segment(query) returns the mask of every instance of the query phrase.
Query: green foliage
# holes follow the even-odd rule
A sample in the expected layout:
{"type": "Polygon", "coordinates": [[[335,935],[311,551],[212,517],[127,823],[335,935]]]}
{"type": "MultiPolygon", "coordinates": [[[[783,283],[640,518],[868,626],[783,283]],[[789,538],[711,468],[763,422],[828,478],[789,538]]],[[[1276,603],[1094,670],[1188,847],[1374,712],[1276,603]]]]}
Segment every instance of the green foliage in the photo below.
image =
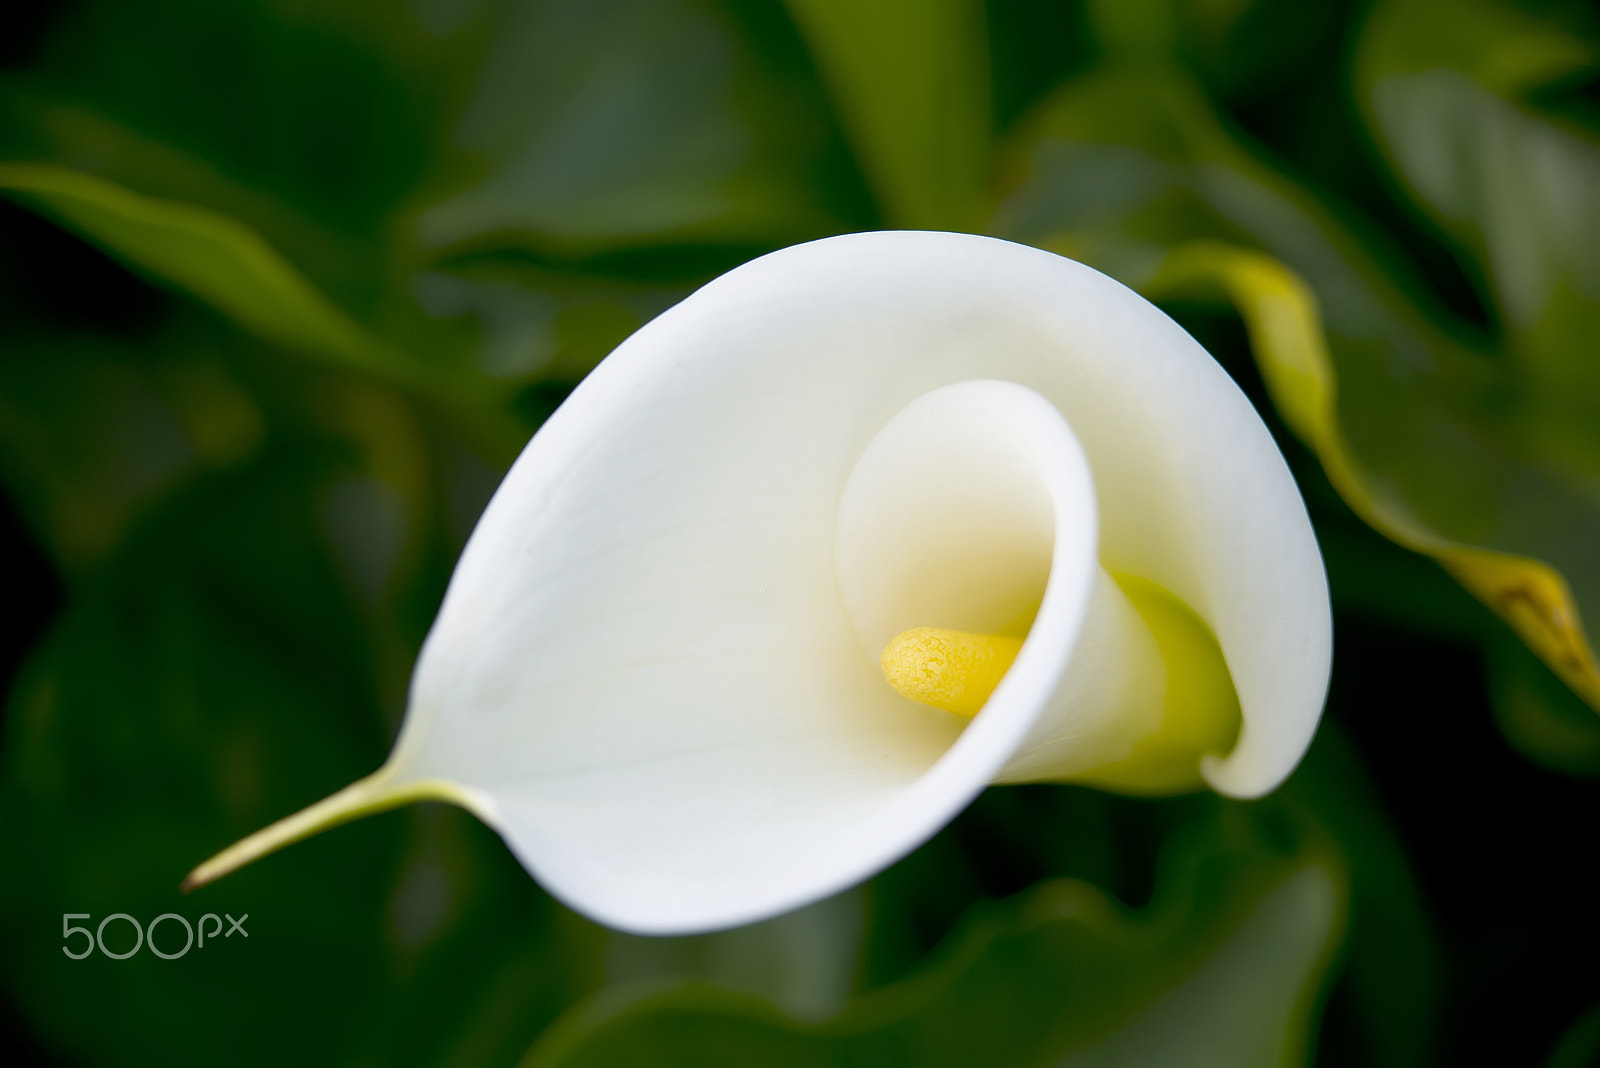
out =
{"type": "Polygon", "coordinates": [[[11,158],[0,182],[159,279],[210,302],[243,326],[291,351],[342,361],[440,405],[500,459],[508,460],[530,428],[502,424],[509,385],[553,377],[573,382],[626,333],[698,282],[754,253],[839,229],[840,169],[820,91],[794,77],[798,42],[762,34],[747,48],[739,15],[696,0],[419,5],[414,12],[358,3],[316,10],[261,3],[214,5],[169,0],[135,10],[113,3],[85,5],[57,26],[34,65],[0,79],[7,122],[0,153],[11,158]],[[596,317],[626,324],[588,344],[596,317]],[[660,265],[640,277],[626,266],[644,256],[660,265]]]}
{"type": "Polygon", "coordinates": [[[9,984],[51,1044],[91,1063],[213,1063],[221,1050],[231,1063],[278,1063],[311,1044],[335,1061],[359,1055],[436,1064],[457,1046],[480,1046],[504,1060],[585,985],[583,966],[564,967],[563,932],[574,924],[540,896],[490,835],[460,813],[422,810],[357,828],[203,898],[181,898],[172,875],[213,848],[371,766],[384,754],[386,730],[372,686],[356,686],[346,665],[372,657],[358,641],[360,612],[326,554],[314,504],[295,483],[315,475],[278,462],[227,480],[151,521],[127,552],[125,569],[77,597],[14,694],[6,756],[4,895],[9,984]],[[221,941],[170,963],[145,954],[128,961],[65,959],[50,918],[67,910],[130,914],[144,922],[171,911],[197,922],[203,912],[251,913],[250,940],[221,941]],[[493,996],[514,997],[515,1007],[480,1023],[493,996]]]}
{"type": "Polygon", "coordinates": [[[1182,829],[1163,868],[1152,904],[1131,913],[1088,883],[1066,880],[1043,883],[1015,900],[975,909],[921,971],[862,998],[825,1023],[801,1023],[755,998],[697,982],[602,998],[574,1014],[546,1036],[523,1063],[531,1068],[592,1065],[937,1065],[1058,1063],[1077,1066],[1176,1062],[1244,1066],[1303,1063],[1308,1020],[1341,923],[1342,873],[1323,851],[1301,841],[1284,850],[1271,810],[1249,813],[1236,806],[1182,829]]]}
{"type": "Polygon", "coordinates": [[[981,12],[974,0],[898,0],[864,5],[844,0],[789,0],[787,6],[805,35],[889,223],[897,228],[965,230],[977,225],[989,158],[989,104],[987,63],[981,12]]]}
{"type": "MultiPolygon", "coordinates": [[[[399,720],[411,665],[476,513],[528,434],[614,344],[700,283],[766,250],[832,233],[887,225],[983,230],[1081,258],[1183,313],[1241,325],[1256,364],[1229,366],[1275,423],[1317,520],[1342,625],[1373,617],[1482,648],[1496,725],[1515,752],[1580,784],[1600,774],[1600,686],[1590,641],[1600,616],[1600,123],[1592,93],[1600,29],[1584,4],[1386,0],[1369,6],[1249,0],[841,2],[837,0],[420,0],[409,4],[86,0],[49,14],[0,71],[0,359],[0,478],[28,534],[64,581],[66,599],[12,685],[0,748],[0,980],[36,1043],[71,1063],[654,1064],[1302,1064],[1312,1056],[1326,988],[1337,980],[1334,1061],[1402,1067],[1438,1060],[1452,982],[1434,905],[1447,889],[1415,879],[1416,829],[1398,833],[1357,752],[1333,729],[1279,795],[1247,806],[1206,796],[1140,803],[1068,788],[996,789],[916,854],[843,899],[737,933],[650,942],[599,930],[546,898],[489,832],[457,810],[422,807],[339,829],[183,899],[181,873],[222,845],[376,768],[399,720]],[[221,939],[176,961],[64,957],[55,923],[66,913],[249,913],[250,940],[221,939]],[[98,316],[106,277],[131,292],[139,314],[98,316]],[[77,249],[64,275],[39,250],[77,249]]],[[[1574,1008],[1518,1062],[1586,1063],[1597,1029],[1574,1008]]]]}
{"type": "Polygon", "coordinates": [[[244,328],[291,349],[301,350],[360,369],[381,368],[384,358],[377,343],[332,305],[256,234],[227,217],[203,209],[146,198],[64,167],[11,165],[0,169],[0,187],[24,197],[131,263],[217,307],[244,328]]]}

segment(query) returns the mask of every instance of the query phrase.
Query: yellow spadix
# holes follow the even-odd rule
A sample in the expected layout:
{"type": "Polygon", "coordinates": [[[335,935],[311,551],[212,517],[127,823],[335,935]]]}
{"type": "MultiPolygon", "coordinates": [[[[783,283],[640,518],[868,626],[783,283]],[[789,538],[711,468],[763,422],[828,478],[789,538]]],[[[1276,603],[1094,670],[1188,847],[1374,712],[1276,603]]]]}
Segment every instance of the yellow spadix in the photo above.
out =
{"type": "MultiPolygon", "coordinates": [[[[1115,589],[1132,609],[1133,626],[1148,633],[1148,655],[1140,665],[1153,710],[1124,756],[1063,778],[1136,794],[1162,794],[1192,788],[1199,783],[1198,759],[1206,753],[1225,753],[1235,746],[1242,720],[1238,698],[1216,637],[1188,607],[1159,586],[1134,576],[1114,577],[1115,589]]],[[[886,682],[900,695],[970,720],[981,711],[1022,649],[1023,639],[1009,634],[982,634],[943,628],[919,627],[900,632],[883,650],[881,665],[886,682]]]]}
{"type": "Polygon", "coordinates": [[[898,634],[884,649],[881,660],[884,677],[897,692],[909,698],[969,719],[978,713],[1013,662],[1023,642],[1019,639],[1000,635],[988,635],[921,626],[898,634]]]}

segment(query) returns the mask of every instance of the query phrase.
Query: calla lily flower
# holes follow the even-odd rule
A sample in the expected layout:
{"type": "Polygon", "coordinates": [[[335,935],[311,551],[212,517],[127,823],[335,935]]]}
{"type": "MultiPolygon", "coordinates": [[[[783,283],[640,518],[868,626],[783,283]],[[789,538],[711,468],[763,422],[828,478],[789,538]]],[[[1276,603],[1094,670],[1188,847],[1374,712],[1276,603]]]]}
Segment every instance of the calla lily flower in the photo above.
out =
{"type": "Polygon", "coordinates": [[[505,478],[467,544],[415,669],[406,720],[389,761],[375,774],[223,852],[190,875],[196,886],[286,843],[354,816],[422,797],[455,800],[498,830],[531,874],[566,904],[608,925],[641,933],[683,934],[756,921],[819,899],[872,875],[925,841],[992,782],[1066,781],[1149,795],[1206,787],[1239,799],[1268,793],[1290,773],[1311,741],[1325,696],[1332,644],[1326,580],[1310,524],[1286,464],[1245,396],[1194,339],[1131,290],[1079,263],[1010,242],[952,233],[889,232],[834,237],[768,254],[710,283],[623,342],[542,427],[505,478]]]}

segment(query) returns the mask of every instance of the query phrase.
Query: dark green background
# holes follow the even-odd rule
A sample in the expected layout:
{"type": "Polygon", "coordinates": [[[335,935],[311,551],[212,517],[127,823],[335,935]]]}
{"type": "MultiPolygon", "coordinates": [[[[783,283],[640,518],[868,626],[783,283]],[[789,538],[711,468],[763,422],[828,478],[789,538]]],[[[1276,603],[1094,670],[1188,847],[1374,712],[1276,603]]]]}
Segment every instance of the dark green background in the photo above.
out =
{"type": "Polygon", "coordinates": [[[1048,785],[992,789],[928,845],[837,903],[743,933],[654,943],[612,935],[550,901],[488,830],[458,810],[426,805],[368,819],[291,848],[186,900],[176,882],[211,851],[377,767],[399,723],[410,666],[476,513],[522,442],[612,345],[705,280],[761,252],[832,233],[900,226],[977,230],[1066,249],[1137,287],[1167,250],[1203,239],[1266,252],[1298,272],[1319,296],[1340,381],[1339,422],[1375,487],[1445,536],[1551,561],[1587,608],[1600,606],[1600,30],[1589,4],[1178,0],[1073,3],[862,0],[618,0],[79,2],[10,4],[0,20],[0,163],[38,164],[219,218],[265,242],[323,303],[324,313],[215,292],[228,248],[177,276],[43,193],[13,184],[0,204],[0,402],[6,709],[0,752],[0,1025],[8,1064],[517,1064],[795,1064],[1052,1064],[1123,1027],[1221,947],[1286,874],[1314,864],[1340,886],[1342,916],[1305,983],[1306,1032],[1281,1061],[1327,1065],[1588,1064],[1600,1048],[1600,888],[1588,868],[1600,798],[1600,720],[1432,561],[1397,547],[1360,521],[1273,410],[1237,313],[1204,297],[1163,303],[1241,383],[1288,456],[1318,530],[1334,597],[1337,654],[1328,711],[1310,757],[1282,791],[1250,805],[1204,795],[1152,802],[1048,785]],[[249,912],[248,932],[175,961],[62,957],[61,914],[249,912]]]}

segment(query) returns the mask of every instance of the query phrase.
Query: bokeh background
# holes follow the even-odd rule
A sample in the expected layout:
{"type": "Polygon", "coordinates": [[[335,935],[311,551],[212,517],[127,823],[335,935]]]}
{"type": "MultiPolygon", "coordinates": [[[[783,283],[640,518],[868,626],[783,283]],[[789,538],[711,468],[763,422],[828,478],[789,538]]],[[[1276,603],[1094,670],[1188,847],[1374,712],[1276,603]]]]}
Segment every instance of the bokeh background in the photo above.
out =
{"type": "MultiPolygon", "coordinates": [[[[1580,0],[338,0],[17,0],[0,15],[0,453],[5,709],[0,755],[0,1039],[6,1064],[663,1065],[1586,1065],[1600,1061],[1600,887],[1589,867],[1600,800],[1600,680],[1579,621],[1600,619],[1600,22],[1580,0]],[[1207,795],[1144,801],[1054,785],[996,788],[905,862],[838,898],[753,928],[684,940],[618,936],[554,904],[485,827],[453,808],[423,804],[324,833],[185,899],[178,879],[220,846],[373,770],[397,730],[410,668],[464,539],[502,471],[542,420],[617,341],[710,278],[762,252],[828,234],[891,226],[988,232],[1074,255],[1148,294],[1197,336],[1249,394],[1286,453],[1315,522],[1333,588],[1337,653],[1328,713],[1309,757],[1277,794],[1247,805],[1207,795]],[[175,958],[63,955],[62,915],[248,913],[247,931],[175,958]]],[[[133,939],[120,920],[104,936],[117,953],[133,939]]]]}

